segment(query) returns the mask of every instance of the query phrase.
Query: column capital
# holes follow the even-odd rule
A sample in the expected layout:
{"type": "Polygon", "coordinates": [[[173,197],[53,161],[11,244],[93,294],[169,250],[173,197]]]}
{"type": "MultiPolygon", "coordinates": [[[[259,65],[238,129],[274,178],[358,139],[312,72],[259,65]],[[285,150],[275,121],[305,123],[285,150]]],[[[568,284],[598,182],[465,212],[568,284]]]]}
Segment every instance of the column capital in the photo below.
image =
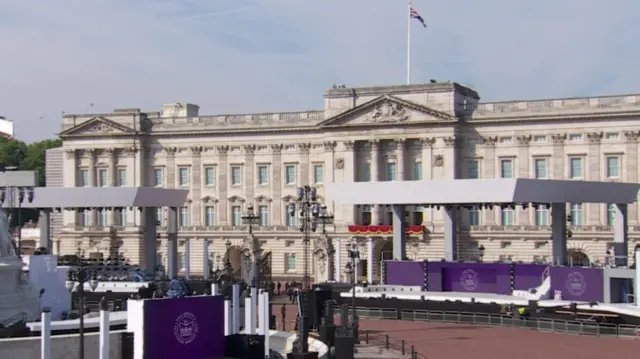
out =
{"type": "Polygon", "coordinates": [[[343,141],[343,146],[348,150],[353,150],[355,145],[355,142],[353,141],[343,141]]]}
{"type": "Polygon", "coordinates": [[[74,149],[65,149],[64,151],[67,159],[75,159],[77,151],[74,149]]]}
{"type": "Polygon", "coordinates": [[[255,153],[256,147],[256,145],[252,144],[248,144],[250,145],[245,145],[243,146],[245,154],[251,155],[255,153]]]}
{"type": "Polygon", "coordinates": [[[334,151],[336,147],[336,141],[326,141],[323,143],[325,151],[334,151]]]}
{"type": "Polygon", "coordinates": [[[203,149],[202,146],[192,146],[191,148],[190,146],[191,153],[195,156],[200,156],[202,152],[203,149]]]}
{"type": "Polygon", "coordinates": [[[163,147],[163,149],[162,149],[167,156],[174,156],[177,151],[177,148],[175,147],[163,147]]]}
{"type": "Polygon", "coordinates": [[[567,138],[567,134],[565,133],[561,133],[559,134],[552,134],[551,137],[554,144],[564,144],[564,143],[567,138]]]}
{"type": "Polygon", "coordinates": [[[516,136],[517,139],[519,144],[522,146],[528,146],[532,138],[532,136],[530,135],[519,135],[521,136],[516,136]]]}
{"type": "Polygon", "coordinates": [[[636,131],[625,131],[624,133],[625,139],[626,137],[627,142],[637,142],[640,135],[640,132],[636,131]]]}
{"type": "Polygon", "coordinates": [[[368,141],[370,142],[369,143],[372,151],[376,151],[379,150],[380,141],[377,139],[372,139],[368,141]]]}
{"type": "Polygon", "coordinates": [[[482,141],[484,145],[490,147],[494,147],[496,144],[498,140],[497,136],[488,136],[486,137],[482,137],[482,141]]]}
{"type": "Polygon", "coordinates": [[[601,132],[594,132],[592,133],[587,133],[587,136],[589,143],[595,144],[600,143],[603,137],[603,133],[601,132]]]}
{"type": "Polygon", "coordinates": [[[227,155],[227,154],[229,150],[229,146],[227,145],[222,145],[220,146],[216,146],[216,150],[219,155],[227,155]]]}
{"type": "Polygon", "coordinates": [[[270,144],[271,152],[275,154],[280,154],[282,152],[283,146],[282,144],[270,144]]]}
{"type": "Polygon", "coordinates": [[[299,151],[300,151],[303,153],[307,153],[309,152],[311,148],[311,144],[309,143],[301,143],[297,145],[299,151]]]}
{"type": "Polygon", "coordinates": [[[421,138],[419,139],[420,143],[421,144],[423,149],[430,148],[432,147],[436,140],[434,139],[436,138],[428,138],[424,137],[426,138],[421,138]]]}
{"type": "Polygon", "coordinates": [[[393,140],[396,146],[396,149],[400,150],[405,148],[406,140],[401,138],[397,138],[393,140]]]}

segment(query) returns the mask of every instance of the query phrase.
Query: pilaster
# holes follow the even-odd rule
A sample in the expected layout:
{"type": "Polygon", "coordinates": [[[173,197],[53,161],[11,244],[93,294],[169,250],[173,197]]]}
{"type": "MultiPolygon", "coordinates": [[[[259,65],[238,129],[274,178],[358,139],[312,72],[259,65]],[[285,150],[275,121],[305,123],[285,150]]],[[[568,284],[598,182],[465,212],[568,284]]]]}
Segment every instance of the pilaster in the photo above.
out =
{"type": "MultiPolygon", "coordinates": [[[[630,183],[637,183],[639,179],[638,176],[638,140],[640,133],[637,131],[629,131],[624,133],[626,140],[626,149],[625,154],[627,160],[621,163],[621,167],[624,167],[626,171],[624,181],[630,183]]],[[[637,224],[640,219],[639,216],[638,209],[639,203],[628,204],[627,215],[630,224],[637,224]]]]}
{"type": "MultiPolygon", "coordinates": [[[[433,155],[432,150],[435,142],[435,138],[421,138],[420,142],[422,146],[422,176],[423,180],[432,180],[433,178],[432,169],[433,171],[433,155]]],[[[434,214],[435,209],[431,208],[423,208],[423,224],[433,226],[434,214]]]]}
{"type": "MultiPolygon", "coordinates": [[[[370,170],[371,176],[370,180],[373,182],[378,182],[380,179],[380,145],[379,140],[375,139],[369,141],[371,149],[371,166],[370,170]]],[[[376,225],[380,223],[382,219],[383,221],[382,207],[378,205],[373,205],[371,209],[372,213],[371,220],[371,224],[376,225]]]]}
{"type": "Polygon", "coordinates": [[[175,188],[176,182],[175,172],[176,170],[175,159],[175,155],[177,151],[177,147],[167,147],[163,149],[165,153],[166,157],[166,179],[165,188],[175,188]]]}
{"type": "Polygon", "coordinates": [[[444,158],[445,177],[444,179],[448,180],[457,178],[457,155],[456,150],[458,142],[456,138],[452,136],[443,139],[445,145],[444,158]]]}
{"type": "Polygon", "coordinates": [[[249,203],[253,203],[255,196],[255,164],[255,155],[256,145],[246,145],[243,146],[245,161],[244,171],[242,180],[244,184],[243,188],[244,192],[244,196],[249,203]]]}
{"type": "Polygon", "coordinates": [[[310,170],[309,172],[310,164],[310,155],[311,143],[302,143],[298,145],[298,149],[301,153],[300,160],[300,177],[297,182],[301,185],[310,185],[310,170]]]}
{"type": "Polygon", "coordinates": [[[218,206],[216,207],[217,215],[220,225],[228,225],[228,219],[227,221],[228,214],[227,201],[228,195],[227,195],[229,179],[228,169],[228,155],[229,145],[216,146],[216,150],[218,157],[218,179],[216,188],[218,192],[218,206]]]}
{"type": "Polygon", "coordinates": [[[283,203],[281,199],[283,197],[282,192],[282,151],[283,147],[282,144],[273,144],[270,146],[272,157],[271,159],[272,163],[271,169],[272,171],[270,185],[274,200],[271,205],[271,214],[270,214],[274,224],[285,225],[286,223],[284,215],[284,210],[283,203]]]}
{"type": "MultiPolygon", "coordinates": [[[[589,142],[588,153],[588,159],[589,163],[588,166],[589,172],[586,176],[586,180],[591,181],[601,181],[602,176],[601,173],[601,141],[603,136],[603,132],[588,133],[587,138],[589,142]]],[[[584,209],[587,211],[586,222],[587,225],[601,225],[607,223],[601,219],[601,212],[602,204],[593,204],[583,204],[588,208],[584,209]]]]}
{"type": "Polygon", "coordinates": [[[396,148],[397,164],[397,181],[405,181],[405,147],[406,141],[403,139],[395,139],[396,148]]]}
{"type": "Polygon", "coordinates": [[[202,146],[192,146],[190,149],[192,154],[191,177],[191,191],[190,195],[192,199],[192,203],[190,207],[190,214],[191,224],[196,225],[203,225],[202,220],[202,211],[200,198],[202,197],[202,165],[201,160],[202,146]]]}
{"type": "Polygon", "coordinates": [[[553,143],[552,166],[552,179],[562,180],[565,179],[565,143],[567,136],[565,132],[560,134],[555,134],[551,135],[553,143]]]}
{"type": "MultiPolygon", "coordinates": [[[[532,136],[530,135],[523,135],[517,136],[518,144],[518,154],[517,163],[518,165],[517,178],[530,178],[530,165],[529,146],[532,136]]],[[[518,212],[517,217],[517,224],[522,225],[531,225],[529,214],[530,210],[529,208],[524,208],[520,206],[516,206],[518,212]]]]}
{"type": "MultiPolygon", "coordinates": [[[[484,153],[484,161],[481,166],[480,171],[482,171],[481,178],[495,178],[496,170],[496,157],[495,148],[497,141],[497,137],[483,137],[484,153]]],[[[491,209],[484,209],[483,211],[481,220],[483,221],[485,225],[496,225],[496,212],[491,209]]]]}

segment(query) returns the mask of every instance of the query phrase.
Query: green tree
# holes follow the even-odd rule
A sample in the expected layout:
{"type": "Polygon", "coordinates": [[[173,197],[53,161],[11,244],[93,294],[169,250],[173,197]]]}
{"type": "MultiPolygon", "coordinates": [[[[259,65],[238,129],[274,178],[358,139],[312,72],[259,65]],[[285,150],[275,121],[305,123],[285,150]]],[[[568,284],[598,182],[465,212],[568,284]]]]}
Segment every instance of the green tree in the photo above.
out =
{"type": "Polygon", "coordinates": [[[4,171],[5,169],[13,167],[17,168],[22,169],[23,163],[26,156],[27,150],[27,145],[23,142],[19,140],[11,139],[0,137],[0,171],[4,171]]]}
{"type": "Polygon", "coordinates": [[[20,167],[23,170],[31,170],[38,171],[39,175],[39,186],[45,186],[46,182],[45,164],[46,152],[48,149],[57,148],[62,146],[62,140],[58,139],[48,139],[32,143],[26,146],[26,154],[20,167]]]}

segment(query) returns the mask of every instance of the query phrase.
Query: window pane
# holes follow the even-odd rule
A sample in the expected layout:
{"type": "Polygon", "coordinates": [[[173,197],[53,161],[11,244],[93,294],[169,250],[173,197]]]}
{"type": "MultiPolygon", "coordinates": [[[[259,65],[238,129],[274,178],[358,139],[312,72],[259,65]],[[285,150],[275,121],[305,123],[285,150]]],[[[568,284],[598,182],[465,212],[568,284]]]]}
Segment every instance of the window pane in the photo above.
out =
{"type": "Polygon", "coordinates": [[[259,166],[258,170],[258,174],[259,178],[258,179],[258,183],[262,185],[268,184],[268,167],[266,166],[259,166]]]}
{"type": "Polygon", "coordinates": [[[581,225],[583,225],[584,221],[583,216],[583,208],[582,204],[572,204],[571,207],[571,213],[572,225],[576,226],[581,225]]]}
{"type": "Polygon", "coordinates": [[[370,163],[363,163],[362,166],[361,170],[362,176],[362,181],[366,182],[371,181],[371,167],[370,163]]]}
{"type": "Polygon", "coordinates": [[[179,167],[179,184],[181,187],[185,187],[189,186],[190,179],[189,178],[189,169],[185,167],[181,167],[180,169],[179,167]]]}
{"type": "Polygon", "coordinates": [[[157,208],[156,211],[156,220],[159,226],[164,226],[164,209],[162,208],[157,208]]]}
{"type": "Polygon", "coordinates": [[[468,166],[468,178],[471,179],[475,179],[479,178],[479,170],[478,161],[476,160],[470,160],[468,166]]]}
{"type": "Polygon", "coordinates": [[[286,171],[285,176],[286,184],[295,184],[296,182],[296,169],[294,165],[287,165],[286,167],[286,171]]]}
{"type": "Polygon", "coordinates": [[[80,170],[78,180],[78,186],[82,187],[86,187],[89,186],[89,181],[88,170],[80,170]]]}
{"type": "Polygon", "coordinates": [[[235,166],[231,168],[231,179],[232,185],[240,185],[241,181],[241,174],[240,167],[235,166]]]}
{"type": "Polygon", "coordinates": [[[536,159],[535,162],[535,178],[542,179],[547,178],[547,163],[546,159],[536,159]]]}
{"type": "Polygon", "coordinates": [[[189,211],[188,213],[189,208],[185,206],[184,207],[180,207],[179,216],[179,220],[180,226],[189,226],[189,211]]]}
{"type": "Polygon", "coordinates": [[[208,226],[214,226],[215,224],[215,210],[213,206],[209,206],[205,207],[205,225],[208,226]]]}
{"type": "Polygon", "coordinates": [[[547,226],[548,224],[548,217],[549,219],[548,211],[546,207],[547,206],[539,206],[536,210],[536,225],[541,226],[547,226]]]}
{"type": "Polygon", "coordinates": [[[513,209],[507,208],[501,210],[501,214],[502,224],[504,226],[512,226],[513,224],[513,217],[514,213],[513,209]]]}
{"type": "Polygon", "coordinates": [[[469,225],[473,226],[478,225],[480,225],[480,210],[478,206],[473,206],[469,211],[469,225]]]}
{"type": "Polygon", "coordinates": [[[232,226],[240,226],[241,224],[241,207],[239,206],[232,206],[232,226]]]}
{"type": "Polygon", "coordinates": [[[264,205],[260,205],[259,208],[260,225],[263,226],[264,226],[268,225],[269,221],[269,215],[268,206],[264,205]]]}
{"type": "Polygon", "coordinates": [[[157,169],[154,169],[154,186],[162,186],[163,184],[163,169],[159,168],[155,168],[157,169]]]}
{"type": "Polygon", "coordinates": [[[570,178],[582,178],[583,176],[582,159],[580,158],[572,158],[570,161],[570,178]]]}
{"type": "Polygon", "coordinates": [[[321,165],[314,165],[314,183],[323,183],[323,166],[321,165]]]}
{"type": "Polygon", "coordinates": [[[211,186],[215,185],[215,171],[214,167],[206,167],[205,170],[205,185],[207,186],[211,186]]]}
{"type": "Polygon", "coordinates": [[[422,162],[415,162],[414,165],[414,170],[413,179],[416,180],[421,180],[423,179],[422,174],[422,162]]]}
{"type": "Polygon", "coordinates": [[[619,158],[617,157],[607,157],[607,177],[610,178],[614,178],[619,177],[619,158]]]}
{"type": "Polygon", "coordinates": [[[511,160],[501,160],[501,177],[504,178],[513,178],[513,165],[512,167],[513,161],[511,160]]]}
{"type": "Polygon", "coordinates": [[[395,181],[396,179],[397,172],[396,169],[396,164],[394,163],[387,163],[387,175],[386,179],[389,181],[395,181]]]}
{"type": "Polygon", "coordinates": [[[126,186],[127,184],[127,173],[126,169],[118,169],[117,185],[120,186],[126,186]]]}
{"type": "Polygon", "coordinates": [[[108,180],[108,171],[105,169],[99,169],[98,172],[98,181],[99,181],[98,185],[101,187],[105,187],[109,185],[108,180]]]}
{"type": "Polygon", "coordinates": [[[296,258],[294,254],[286,254],[286,271],[290,272],[291,271],[295,271],[296,267],[296,258]]]}

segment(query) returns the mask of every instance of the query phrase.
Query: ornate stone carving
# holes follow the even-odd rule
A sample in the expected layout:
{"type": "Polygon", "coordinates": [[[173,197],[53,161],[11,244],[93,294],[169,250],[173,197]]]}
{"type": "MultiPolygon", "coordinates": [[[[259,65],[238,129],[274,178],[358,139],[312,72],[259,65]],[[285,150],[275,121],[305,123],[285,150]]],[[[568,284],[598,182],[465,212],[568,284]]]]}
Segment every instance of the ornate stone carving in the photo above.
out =
{"type": "Polygon", "coordinates": [[[177,147],[163,147],[163,149],[164,153],[168,156],[173,156],[175,155],[177,151],[177,147]]]}
{"type": "Polygon", "coordinates": [[[444,156],[442,155],[437,155],[433,156],[433,165],[436,167],[442,167],[444,164],[444,156]]]}
{"type": "Polygon", "coordinates": [[[192,146],[190,149],[192,154],[196,156],[200,156],[202,152],[203,149],[202,146],[192,146]]]}
{"type": "Polygon", "coordinates": [[[345,149],[349,150],[353,150],[355,145],[355,142],[353,141],[344,141],[343,144],[345,148],[345,149]]]}
{"type": "Polygon", "coordinates": [[[564,144],[564,143],[567,138],[567,134],[565,133],[561,133],[563,134],[552,134],[551,137],[554,144],[564,144]]]}
{"type": "Polygon", "coordinates": [[[206,203],[217,203],[218,201],[219,200],[213,197],[208,195],[202,198],[201,197],[201,202],[206,203]]]}
{"type": "Polygon", "coordinates": [[[418,140],[420,141],[420,145],[421,144],[423,148],[430,148],[435,144],[436,140],[435,138],[422,138],[418,140]]]}
{"type": "Polygon", "coordinates": [[[283,146],[282,144],[271,144],[270,147],[272,152],[276,154],[278,154],[282,152],[283,146]]]}
{"type": "Polygon", "coordinates": [[[406,142],[406,140],[404,139],[396,138],[398,139],[394,139],[394,142],[397,150],[399,150],[404,149],[406,142]]]}
{"type": "Polygon", "coordinates": [[[445,146],[450,147],[451,147],[455,146],[457,142],[455,137],[447,137],[443,139],[445,146]]]}
{"type": "Polygon", "coordinates": [[[311,148],[311,144],[309,143],[301,143],[297,145],[299,150],[303,153],[308,153],[311,148]]]}
{"type": "Polygon", "coordinates": [[[624,134],[625,138],[630,142],[634,141],[638,141],[639,135],[640,137],[640,132],[636,131],[625,131],[624,134]]]}
{"type": "Polygon", "coordinates": [[[250,144],[252,145],[245,145],[243,146],[245,154],[254,154],[254,153],[256,149],[256,145],[250,144]]]}
{"type": "Polygon", "coordinates": [[[371,145],[371,150],[375,151],[379,150],[380,141],[377,139],[373,139],[369,141],[370,147],[371,145]]]}
{"type": "Polygon", "coordinates": [[[135,147],[124,148],[123,151],[124,155],[128,156],[132,156],[136,154],[138,151],[139,150],[135,147]]]}
{"type": "Polygon", "coordinates": [[[603,137],[603,133],[601,132],[594,132],[592,133],[587,133],[587,137],[589,142],[592,143],[600,143],[603,137]]]}
{"type": "Polygon", "coordinates": [[[323,143],[325,151],[334,151],[336,147],[336,141],[326,141],[323,143]]]}
{"type": "Polygon", "coordinates": [[[216,146],[216,150],[218,154],[222,155],[226,155],[227,154],[229,150],[229,146],[227,145],[219,145],[221,146],[216,146]]]}
{"type": "Polygon", "coordinates": [[[344,167],[344,159],[342,158],[337,158],[335,163],[335,167],[338,169],[342,170],[344,167]]]}
{"type": "Polygon", "coordinates": [[[495,146],[498,141],[498,137],[496,136],[489,136],[487,137],[482,137],[483,144],[486,146],[493,147],[495,146]]]}
{"type": "Polygon", "coordinates": [[[530,135],[521,135],[516,137],[518,141],[519,144],[525,146],[529,145],[532,139],[532,136],[530,135]]]}
{"type": "Polygon", "coordinates": [[[116,129],[109,125],[101,121],[96,121],[95,123],[88,126],[87,127],[83,132],[85,133],[96,134],[107,134],[109,133],[120,132],[116,130],[116,129]]]}
{"type": "Polygon", "coordinates": [[[109,155],[111,157],[116,157],[119,151],[118,149],[114,148],[108,148],[104,150],[105,154],[109,155]]]}
{"type": "Polygon", "coordinates": [[[395,122],[400,122],[404,121],[408,119],[409,115],[408,111],[401,105],[395,102],[390,101],[386,101],[377,105],[376,105],[373,111],[369,117],[370,121],[382,123],[395,122]]]}
{"type": "Polygon", "coordinates": [[[74,149],[65,149],[65,154],[67,159],[75,159],[76,157],[76,150],[74,149]]]}

